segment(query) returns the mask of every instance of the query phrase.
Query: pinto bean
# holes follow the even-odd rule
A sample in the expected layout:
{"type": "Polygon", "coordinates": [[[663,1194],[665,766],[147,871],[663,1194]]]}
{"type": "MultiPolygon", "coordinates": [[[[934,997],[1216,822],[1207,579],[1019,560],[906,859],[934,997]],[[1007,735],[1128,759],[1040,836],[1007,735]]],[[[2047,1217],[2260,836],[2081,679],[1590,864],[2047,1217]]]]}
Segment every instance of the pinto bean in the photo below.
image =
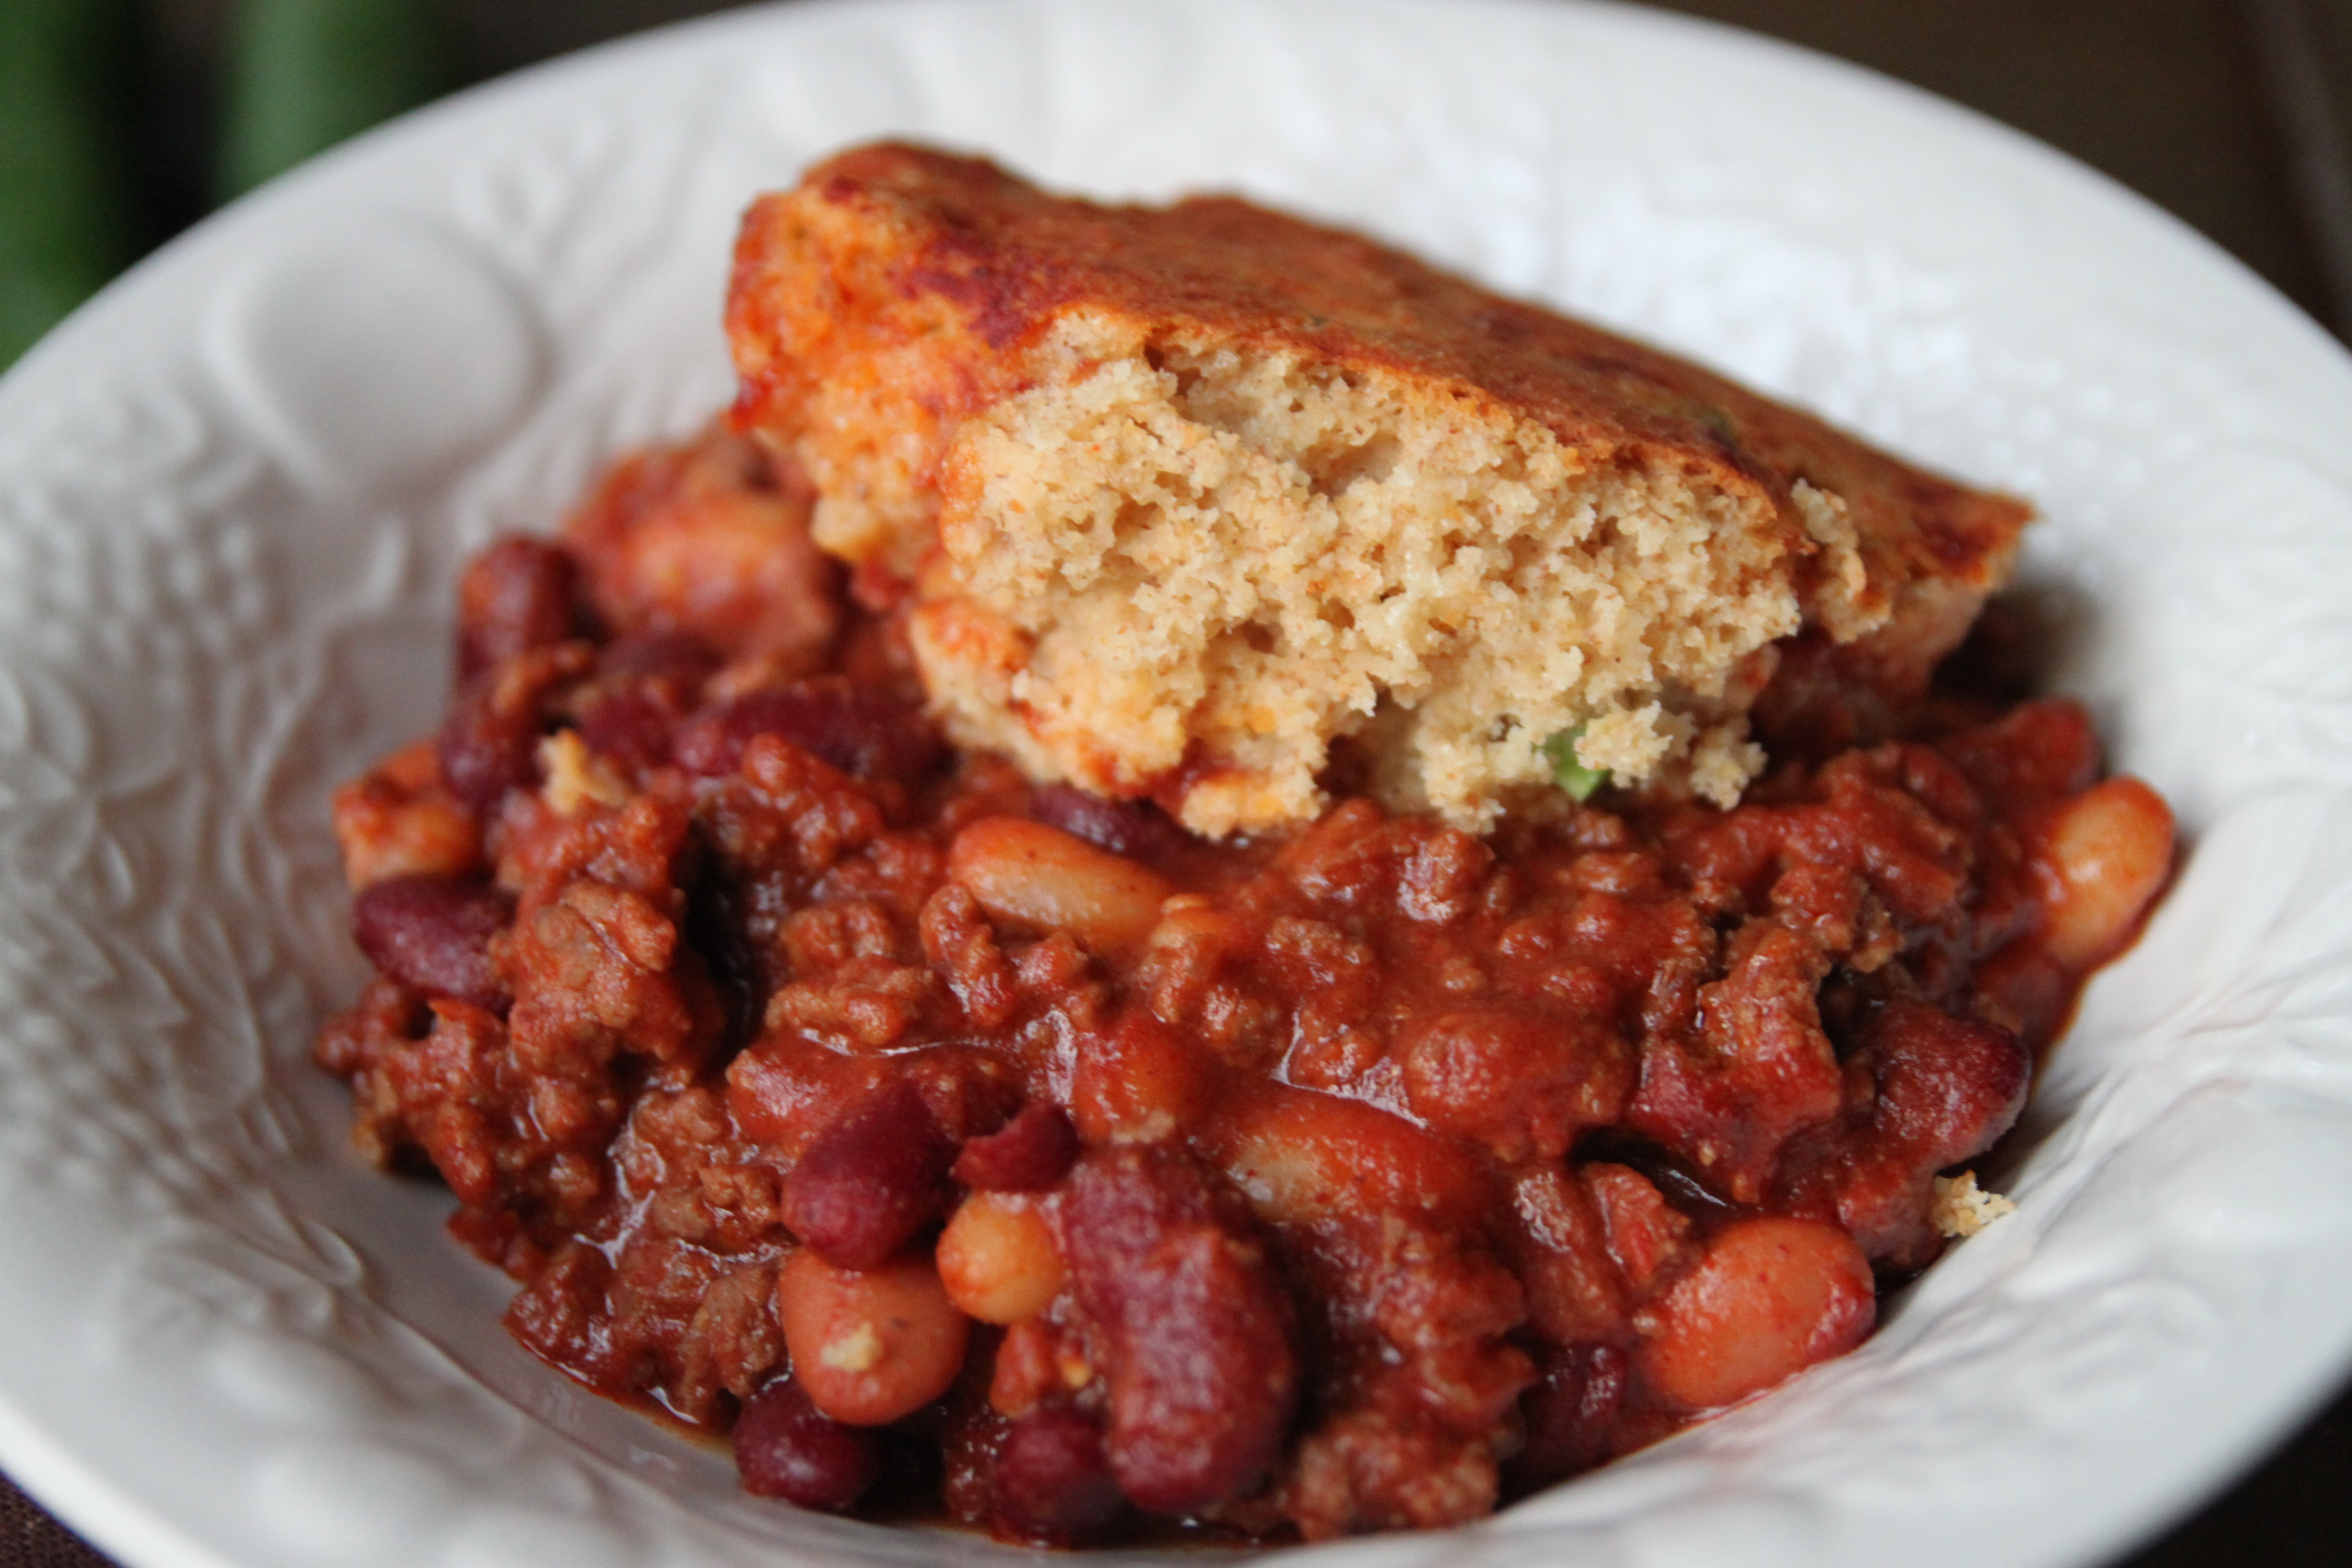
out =
{"type": "Polygon", "coordinates": [[[743,1489],[759,1496],[778,1498],[802,1507],[834,1512],[845,1511],[871,1488],[880,1474],[880,1447],[872,1432],[831,1419],[815,1407],[803,1388],[789,1375],[770,1381],[746,1402],[733,1431],[734,1451],[743,1489]]]}
{"type": "Polygon", "coordinates": [[[458,679],[466,682],[519,653],[564,641],[579,634],[577,605],[578,570],[571,556],[553,545],[525,536],[509,536],[495,542],[470,560],[459,583],[458,679]]]}
{"type": "Polygon", "coordinates": [[[2043,945],[2063,964],[2080,973],[2116,953],[2129,939],[2141,916],[2170,874],[2175,828],[2172,815],[2160,796],[2136,778],[2121,777],[2107,780],[2066,803],[2046,825],[2036,847],[2036,858],[2049,874],[2043,945]]]}
{"type": "Polygon", "coordinates": [[[1774,1386],[1809,1366],[1846,1352],[1866,1336],[1874,1321],[1875,1302],[1871,1268],[1858,1247],[1837,1226],[1810,1220],[1763,1216],[1733,1224],[1713,1237],[1698,1261],[1635,1321],[1643,1333],[1634,1363],[1652,1390],[1675,1405],[1694,1412],[1724,1407],[1774,1386]]]}
{"type": "Polygon", "coordinates": [[[1068,1171],[1079,1150],[1077,1135],[1069,1115],[1061,1106],[1043,1100],[1031,1101],[999,1131],[967,1141],[950,1171],[954,1180],[971,1188],[995,1191],[1042,1191],[1056,1184],[1068,1171]]]}
{"type": "Polygon", "coordinates": [[[1041,1312],[1061,1290],[1066,1271],[1050,1223],[1039,1210],[1021,1198],[983,1192],[971,1194],[958,1208],[940,1237],[936,1257],[940,1277],[950,1300],[965,1314],[983,1322],[1008,1325],[1041,1312]]]}
{"type": "Polygon", "coordinates": [[[1124,1501],[1106,1455],[1101,1431],[1092,1418],[1066,1406],[1049,1406],[1034,1411],[1013,1424],[995,1458],[992,1480],[993,1504],[999,1520],[1019,1535],[1050,1544],[1075,1545],[1109,1523],[1123,1509],[1124,1501]]]}
{"type": "Polygon", "coordinates": [[[1108,1457],[1122,1492],[1145,1510],[1171,1514],[1193,1513],[1251,1489],[1275,1464],[1297,1403],[1300,1377],[1290,1307],[1264,1245],[1210,1186],[1206,1174],[1189,1156],[1169,1148],[1128,1148],[1088,1152],[1073,1171],[1064,1201],[1065,1234],[1080,1304],[1105,1334],[1109,1398],[1108,1457]]]}
{"type": "Polygon", "coordinates": [[[971,890],[990,915],[1047,930],[1066,930],[1096,952],[1123,952],[1141,943],[1158,921],[1160,905],[1174,890],[1166,879],[1139,864],[1106,852],[1058,828],[1012,817],[991,817],[972,823],[959,833],[950,851],[950,876],[971,890]]]}
{"type": "Polygon", "coordinates": [[[891,1079],[839,1116],[810,1142],[782,1187],[782,1217],[794,1234],[834,1263],[854,1268],[873,1267],[893,1254],[937,1215],[943,1200],[943,1180],[955,1151],[916,1085],[907,1077],[891,1079]]]}
{"type": "Polygon", "coordinates": [[[930,1257],[919,1252],[903,1254],[872,1269],[856,1270],[837,1267],[809,1247],[793,1252],[778,1276],[777,1310],[795,1379],[817,1410],[836,1421],[860,1426],[883,1425],[902,1418],[941,1396],[953,1383],[962,1364],[969,1331],[968,1321],[951,1305],[930,1257]]]}
{"type": "Polygon", "coordinates": [[[416,992],[461,999],[493,1011],[503,1010],[511,1001],[510,988],[488,958],[488,942],[512,917],[508,900],[486,882],[466,878],[404,876],[381,879],[365,888],[353,901],[352,928],[356,943],[379,970],[416,992]]]}

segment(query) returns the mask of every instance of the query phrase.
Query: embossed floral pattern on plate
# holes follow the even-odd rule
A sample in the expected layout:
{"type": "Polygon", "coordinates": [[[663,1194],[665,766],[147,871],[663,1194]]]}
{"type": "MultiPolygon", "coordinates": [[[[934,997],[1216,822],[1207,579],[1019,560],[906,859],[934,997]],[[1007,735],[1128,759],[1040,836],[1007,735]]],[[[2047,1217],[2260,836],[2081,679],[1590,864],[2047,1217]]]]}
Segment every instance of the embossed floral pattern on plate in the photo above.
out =
{"type": "Polygon", "coordinates": [[[319,1010],[357,982],[323,806],[328,784],[436,710],[453,563],[496,529],[546,525],[595,465],[631,442],[691,426],[729,393],[717,312],[732,219],[748,195],[836,146],[887,131],[984,148],[1053,182],[1114,195],[1232,187],[1376,230],[1482,276],[1688,351],[1955,472],[2030,494],[2045,510],[2027,574],[2065,613],[2059,679],[2095,706],[2117,756],[2178,803],[2193,847],[2179,884],[2138,951],[2100,980],[2045,1078],[2028,1146],[2001,1177],[2021,1206],[1908,1290],[1870,1345],[1771,1398],[1469,1531],[1360,1542],[1319,1554],[1362,1563],[2056,1564],[2091,1560],[2181,1510],[2329,1387],[2352,1346],[2352,365],[2315,329],[2185,230],[2053,153],[1905,89],[1745,36],[1608,5],[1424,0],[888,0],[739,14],[533,71],[401,123],[260,194],[142,267],[0,382],[0,1461],[102,1544],[138,1566],[1010,1562],[988,1543],[815,1518],[740,1498],[727,1464],[575,1389],[506,1342],[495,1322],[504,1289],[438,1235],[442,1197],[363,1173],[341,1152],[339,1092],[303,1064],[319,1010]]]}

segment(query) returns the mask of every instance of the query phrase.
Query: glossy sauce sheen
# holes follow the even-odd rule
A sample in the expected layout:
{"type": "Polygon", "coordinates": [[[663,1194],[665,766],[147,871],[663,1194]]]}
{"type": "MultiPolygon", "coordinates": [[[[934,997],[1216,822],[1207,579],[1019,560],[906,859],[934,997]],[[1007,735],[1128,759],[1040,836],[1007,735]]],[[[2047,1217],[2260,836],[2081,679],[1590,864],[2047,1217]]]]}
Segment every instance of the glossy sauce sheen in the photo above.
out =
{"type": "Polygon", "coordinates": [[[319,1060],[354,1083],[356,1144],[383,1165],[430,1164],[459,1198],[453,1231],[521,1283],[507,1320],[523,1343],[592,1387],[735,1436],[747,1488],[805,1506],[873,1512],[929,1504],[1012,1538],[1066,1545],[1126,1538],[1152,1518],[1275,1539],[1458,1522],[1767,1389],[1867,1335],[1879,1287],[1928,1265],[1944,1247],[1935,1184],[2007,1131],[2084,973],[2125,945],[2170,867],[2170,816],[2136,780],[2099,781],[2095,741],[2075,706],[1936,699],[1876,743],[1822,756],[1797,739],[1737,811],[1609,798],[1483,840],[1349,800],[1286,842],[1191,841],[1151,806],[1032,786],[998,758],[951,753],[919,714],[887,605],[853,611],[817,560],[791,552],[791,488],[739,443],[715,437],[626,464],[555,547],[507,540],[476,561],[463,595],[461,684],[437,743],[397,753],[336,801],[373,984],[320,1036],[319,1060]]]}

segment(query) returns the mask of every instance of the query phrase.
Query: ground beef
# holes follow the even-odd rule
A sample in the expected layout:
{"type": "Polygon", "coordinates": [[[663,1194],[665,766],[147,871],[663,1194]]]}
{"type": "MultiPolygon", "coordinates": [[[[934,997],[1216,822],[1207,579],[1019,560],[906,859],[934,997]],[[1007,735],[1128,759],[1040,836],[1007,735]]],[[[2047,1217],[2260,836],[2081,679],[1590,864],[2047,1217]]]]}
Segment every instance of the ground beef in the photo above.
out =
{"type": "Polygon", "coordinates": [[[557,545],[503,540],[475,559],[461,592],[459,683],[437,742],[406,748],[337,796],[359,941],[379,974],[318,1037],[317,1059],[354,1086],[356,1146],[379,1165],[436,1172],[458,1199],[454,1233],[520,1283],[507,1321],[522,1343],[588,1385],[738,1439],[747,1487],[808,1506],[899,1512],[924,1502],[1011,1538],[1064,1544],[1130,1538],[1154,1518],[1264,1540],[1454,1523],[1637,1447],[1848,1348],[1869,1331],[1878,1292],[1941,1250],[1934,1183],[2002,1136],[2084,974],[2126,942],[2169,865],[2170,819],[2145,785],[2097,778],[2096,744],[2079,708],[1937,695],[1910,714],[1835,717],[1817,679],[1770,771],[1737,808],[1603,794],[1508,823],[1486,839],[1352,799],[1286,838],[1203,843],[1151,807],[1029,783],[1000,758],[950,752],[924,720],[893,610],[850,601],[799,539],[807,490],[730,437],[626,464],[557,545]],[[1828,753],[1810,737],[1876,739],[1828,753]]]}

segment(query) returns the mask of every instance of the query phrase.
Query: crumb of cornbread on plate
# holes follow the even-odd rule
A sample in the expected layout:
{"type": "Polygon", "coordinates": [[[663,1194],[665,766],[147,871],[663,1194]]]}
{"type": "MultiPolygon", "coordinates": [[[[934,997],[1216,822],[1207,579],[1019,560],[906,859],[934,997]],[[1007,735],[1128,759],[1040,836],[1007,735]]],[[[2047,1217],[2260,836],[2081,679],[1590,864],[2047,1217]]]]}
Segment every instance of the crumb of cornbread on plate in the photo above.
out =
{"type": "Polygon", "coordinates": [[[1369,239],[1222,196],[1121,207],[1050,195],[985,162],[890,143],[846,152],[750,209],[737,250],[728,322],[741,384],[735,422],[794,461],[814,485],[818,543],[909,600],[908,635],[934,706],[959,743],[1008,752],[1035,778],[1160,801],[1199,833],[1277,828],[1315,816],[1335,742],[1370,753],[1370,787],[1385,805],[1483,830],[1510,804],[1549,789],[1559,747],[1622,784],[1681,789],[1727,805],[1763,763],[1747,721],[1792,637],[1827,645],[1838,677],[1899,701],[1914,697],[2009,568],[2027,509],[1922,471],[1675,357],[1465,281],[1369,239]]]}
{"type": "Polygon", "coordinates": [[[2016,1205],[2007,1197],[1979,1188],[1973,1171],[1964,1171],[1955,1177],[1934,1177],[1934,1201],[1929,1216],[1938,1234],[1949,1238],[1964,1238],[1974,1236],[1997,1220],[2015,1212],[2016,1205]]]}

